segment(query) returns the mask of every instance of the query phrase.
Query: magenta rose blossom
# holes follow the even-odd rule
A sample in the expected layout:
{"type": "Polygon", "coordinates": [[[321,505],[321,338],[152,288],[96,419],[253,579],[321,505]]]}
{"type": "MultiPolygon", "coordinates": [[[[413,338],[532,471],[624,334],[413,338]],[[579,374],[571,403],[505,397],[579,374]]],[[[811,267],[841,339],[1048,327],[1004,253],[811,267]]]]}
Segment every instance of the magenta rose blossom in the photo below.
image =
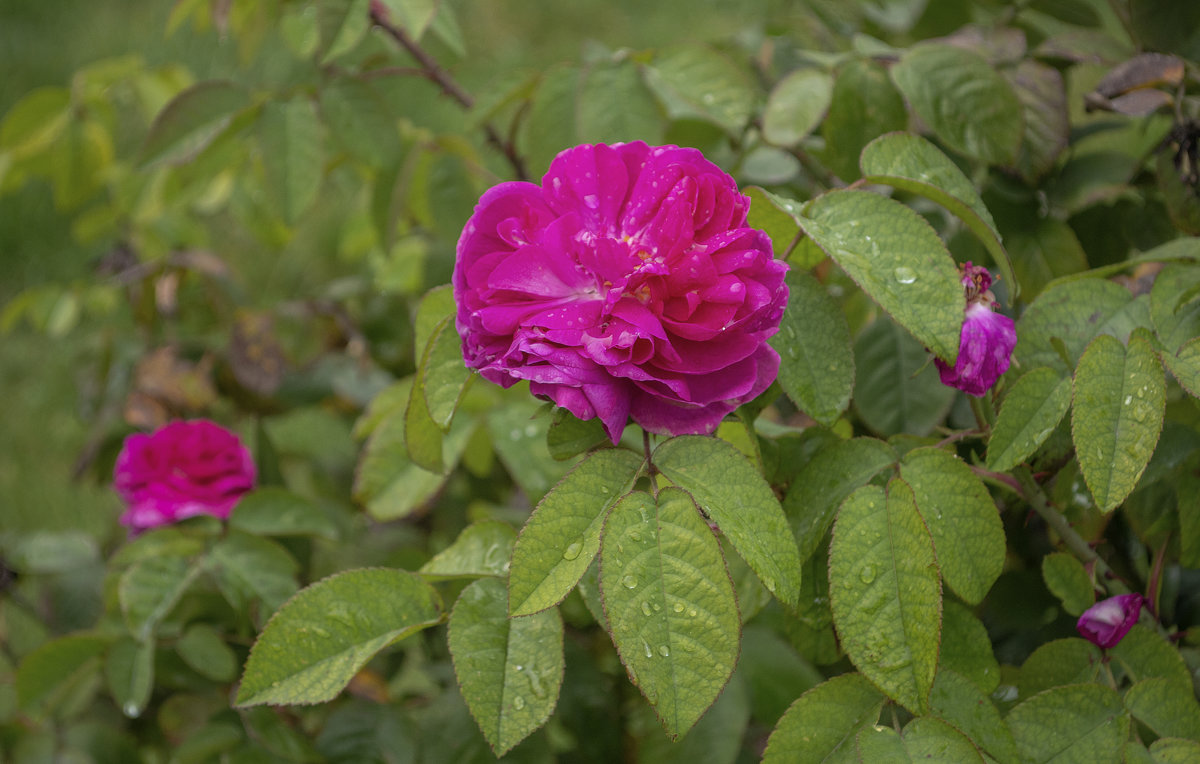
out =
{"type": "Polygon", "coordinates": [[[612,442],[617,442],[629,417],[650,432],[674,434],[710,434],[729,411],[762,393],[776,377],[780,357],[765,341],[776,332],[787,300],[786,265],[773,257],[769,236],[745,225],[750,200],[739,192],[733,179],[695,149],[639,143],[582,145],[560,153],[539,185],[525,182],[500,183],[484,194],[459,239],[453,282],[457,304],[457,325],[467,366],[503,387],[528,379],[532,392],[565,408],[581,419],[599,418],[612,442]]]}
{"type": "Polygon", "coordinates": [[[959,353],[955,364],[952,368],[939,358],[934,359],[943,384],[962,390],[976,397],[984,396],[1008,368],[1017,339],[1013,320],[995,311],[995,297],[989,290],[993,279],[986,269],[968,262],[962,269],[962,280],[966,295],[965,317],[961,333],[959,353]]]}
{"type": "Polygon", "coordinates": [[[149,434],[134,434],[126,438],[114,468],[114,487],[128,507],[120,522],[136,531],[171,523],[199,514],[208,514],[225,519],[241,496],[254,487],[256,474],[251,454],[235,434],[207,420],[173,422],[149,434]]]}
{"type": "Polygon", "coordinates": [[[1120,642],[1138,620],[1144,599],[1140,594],[1135,593],[1111,597],[1095,604],[1081,615],[1077,623],[1077,629],[1082,636],[1101,648],[1111,648],[1120,642]]]}

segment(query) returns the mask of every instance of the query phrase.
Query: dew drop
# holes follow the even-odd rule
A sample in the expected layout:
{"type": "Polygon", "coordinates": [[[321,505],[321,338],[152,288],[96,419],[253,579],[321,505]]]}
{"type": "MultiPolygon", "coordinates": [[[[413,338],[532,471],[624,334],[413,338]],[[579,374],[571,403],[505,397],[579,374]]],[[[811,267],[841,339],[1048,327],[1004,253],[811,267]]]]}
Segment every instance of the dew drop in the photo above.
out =
{"type": "Polygon", "coordinates": [[[599,201],[597,196],[592,194],[583,196],[583,200],[584,204],[590,209],[596,209],[599,205],[599,201]]]}
{"type": "Polygon", "coordinates": [[[512,703],[513,707],[517,710],[521,710],[525,707],[525,703],[524,699],[520,696],[514,696],[512,703]]]}
{"type": "Polygon", "coordinates": [[[860,580],[864,583],[870,583],[876,578],[876,571],[874,566],[870,564],[866,564],[860,571],[860,580]]]}
{"type": "Polygon", "coordinates": [[[768,590],[771,594],[776,593],[777,585],[776,581],[772,578],[764,578],[763,583],[768,590]]]}
{"type": "Polygon", "coordinates": [[[644,651],[646,658],[652,658],[653,654],[652,650],[650,646],[647,642],[643,641],[644,651]]]}
{"type": "Polygon", "coordinates": [[[913,284],[917,279],[917,273],[912,269],[905,266],[895,268],[894,274],[897,281],[902,284],[913,284]]]}
{"type": "Polygon", "coordinates": [[[652,614],[652,611],[649,603],[644,600],[641,604],[641,610],[644,616],[649,616],[652,614]]]}
{"type": "Polygon", "coordinates": [[[128,702],[123,706],[123,711],[126,716],[130,718],[138,718],[141,713],[141,709],[135,702],[128,702]]]}
{"type": "Polygon", "coordinates": [[[670,648],[666,645],[661,645],[658,650],[659,654],[664,657],[670,657],[670,648]]]}
{"type": "Polygon", "coordinates": [[[681,613],[684,611],[684,607],[682,603],[676,602],[673,607],[673,611],[677,613],[681,613]]]}
{"type": "Polygon", "coordinates": [[[637,587],[638,583],[637,579],[632,575],[627,575],[622,578],[622,583],[625,587],[629,589],[633,589],[637,587]]]}
{"type": "Polygon", "coordinates": [[[1131,404],[1132,400],[1132,395],[1127,395],[1124,400],[1124,405],[1128,406],[1129,405],[1131,404]]]}
{"type": "Polygon", "coordinates": [[[562,554],[563,559],[568,560],[573,560],[577,559],[581,552],[582,548],[582,544],[579,542],[573,542],[565,548],[562,554]]]}
{"type": "Polygon", "coordinates": [[[691,617],[696,617],[698,613],[698,611],[694,608],[688,610],[688,616],[691,617]]]}

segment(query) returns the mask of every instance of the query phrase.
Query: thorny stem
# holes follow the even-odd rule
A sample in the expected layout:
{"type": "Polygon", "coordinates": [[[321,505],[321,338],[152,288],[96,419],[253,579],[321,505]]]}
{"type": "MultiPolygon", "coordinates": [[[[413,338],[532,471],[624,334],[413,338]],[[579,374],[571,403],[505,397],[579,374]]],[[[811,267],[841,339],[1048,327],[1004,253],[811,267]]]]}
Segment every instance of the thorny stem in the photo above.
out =
{"type": "MultiPolygon", "coordinates": [[[[458,84],[456,80],[415,40],[401,27],[393,24],[373,7],[371,13],[371,21],[381,28],[420,64],[423,75],[433,82],[465,110],[470,110],[474,104],[472,96],[458,84]]],[[[503,153],[512,167],[517,178],[521,180],[528,180],[528,174],[522,159],[517,153],[511,142],[505,142],[490,122],[485,122],[483,127],[488,143],[503,153]]]]}
{"type": "Polygon", "coordinates": [[[1100,578],[1104,580],[1107,588],[1111,594],[1122,594],[1129,593],[1128,587],[1120,580],[1112,569],[1072,527],[1068,520],[1056,509],[1051,506],[1042,488],[1034,479],[1027,467],[1019,467],[1013,472],[1021,487],[1021,494],[1034,510],[1055,532],[1073,554],[1086,565],[1092,566],[1100,578]]]}

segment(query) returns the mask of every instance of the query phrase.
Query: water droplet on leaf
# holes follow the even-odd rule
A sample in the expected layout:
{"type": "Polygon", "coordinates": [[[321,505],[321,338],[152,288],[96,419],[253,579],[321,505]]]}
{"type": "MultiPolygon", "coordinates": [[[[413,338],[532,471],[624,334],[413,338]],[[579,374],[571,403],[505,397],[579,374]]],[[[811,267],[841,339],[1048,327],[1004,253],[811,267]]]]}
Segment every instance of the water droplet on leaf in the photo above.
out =
{"type": "Polygon", "coordinates": [[[875,567],[869,564],[862,567],[860,574],[860,580],[864,583],[870,583],[875,579],[876,575],[875,567]]]}
{"type": "Polygon", "coordinates": [[[573,560],[577,559],[581,552],[582,548],[582,544],[579,542],[573,542],[563,551],[562,555],[565,560],[573,560]]]}
{"type": "Polygon", "coordinates": [[[894,274],[897,281],[902,284],[913,284],[917,279],[917,273],[912,269],[905,266],[895,268],[894,274]]]}
{"type": "Polygon", "coordinates": [[[652,614],[652,611],[649,603],[644,600],[641,604],[641,610],[644,616],[649,616],[652,614]]]}
{"type": "Polygon", "coordinates": [[[633,589],[637,587],[638,583],[637,579],[632,575],[627,575],[622,578],[622,583],[626,588],[633,589]]]}
{"type": "Polygon", "coordinates": [[[660,646],[658,651],[661,656],[666,657],[670,657],[670,648],[666,645],[660,646]]]}
{"type": "Polygon", "coordinates": [[[525,703],[524,699],[520,696],[513,697],[512,706],[517,710],[521,710],[525,707],[525,703]]]}

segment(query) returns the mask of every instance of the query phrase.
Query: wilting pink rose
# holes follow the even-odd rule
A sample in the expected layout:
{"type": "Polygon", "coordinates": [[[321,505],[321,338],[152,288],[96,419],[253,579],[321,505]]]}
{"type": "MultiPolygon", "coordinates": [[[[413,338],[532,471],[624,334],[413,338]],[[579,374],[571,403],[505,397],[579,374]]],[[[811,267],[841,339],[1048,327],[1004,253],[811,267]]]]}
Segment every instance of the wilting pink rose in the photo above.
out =
{"type": "Polygon", "coordinates": [[[1144,599],[1140,594],[1135,593],[1111,597],[1095,604],[1081,615],[1077,623],[1077,629],[1082,636],[1101,648],[1111,648],[1120,642],[1138,620],[1144,599]]]}
{"type": "Polygon", "coordinates": [[[252,489],[255,483],[255,467],[250,453],[235,434],[207,420],[175,421],[150,434],[135,434],[127,437],[114,467],[114,487],[129,507],[121,518],[121,523],[136,531],[171,523],[199,514],[207,514],[226,519],[241,496],[252,489]]]}
{"type": "Polygon", "coordinates": [[[934,358],[942,383],[978,397],[985,395],[1008,368],[1017,339],[1013,320],[995,311],[994,297],[990,291],[992,278],[986,269],[968,262],[963,268],[962,279],[966,294],[965,316],[961,333],[959,353],[955,364],[952,368],[939,358],[934,358]]]}
{"type": "Polygon", "coordinates": [[[612,442],[617,442],[629,416],[648,431],[672,434],[711,433],[729,411],[762,393],[776,377],[780,357],[765,341],[776,332],[787,300],[786,264],[774,258],[769,237],[745,225],[750,200],[739,192],[733,179],[695,149],[639,143],[583,145],[564,151],[554,160],[540,186],[522,181],[498,184],[483,195],[459,240],[453,280],[465,363],[504,388],[528,379],[533,394],[553,401],[582,419],[599,417],[612,442]]]}

